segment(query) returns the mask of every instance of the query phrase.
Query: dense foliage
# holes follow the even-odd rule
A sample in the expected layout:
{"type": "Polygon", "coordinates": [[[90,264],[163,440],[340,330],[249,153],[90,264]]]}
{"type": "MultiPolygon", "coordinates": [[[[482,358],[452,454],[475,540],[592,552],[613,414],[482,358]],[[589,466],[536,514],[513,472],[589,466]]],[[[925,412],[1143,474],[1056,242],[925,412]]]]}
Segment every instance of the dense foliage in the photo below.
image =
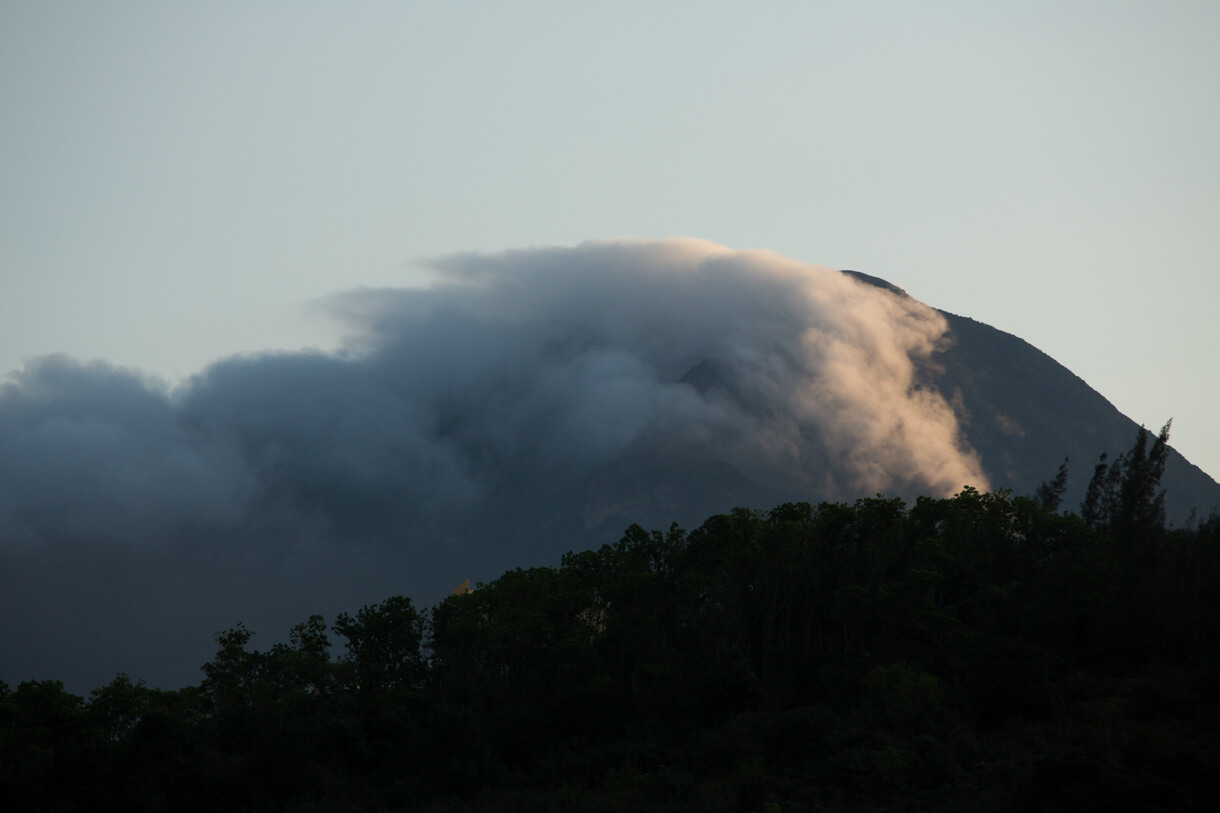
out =
{"type": "Polygon", "coordinates": [[[0,687],[0,794],[9,810],[807,810],[1192,809],[1220,792],[1220,516],[1177,530],[1164,528],[1158,484],[1166,431],[1146,453],[1146,434],[1113,464],[1099,463],[1083,515],[1059,512],[1060,475],[1029,498],[967,489],[951,499],[862,499],[853,504],[786,504],[765,512],[740,509],[709,519],[695,531],[629,529],[617,545],[566,555],[559,566],[519,569],[424,611],[398,596],[327,624],[316,615],[292,629],[288,642],[258,652],[242,625],[222,633],[199,686],[157,691],[122,675],[84,699],[49,681],[0,687]]]}

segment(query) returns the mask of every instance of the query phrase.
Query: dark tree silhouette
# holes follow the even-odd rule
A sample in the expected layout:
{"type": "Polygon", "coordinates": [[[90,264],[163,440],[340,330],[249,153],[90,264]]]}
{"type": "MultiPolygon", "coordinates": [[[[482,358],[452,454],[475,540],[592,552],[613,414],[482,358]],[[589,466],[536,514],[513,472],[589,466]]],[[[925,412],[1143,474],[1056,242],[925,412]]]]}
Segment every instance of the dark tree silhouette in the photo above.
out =
{"type": "Polygon", "coordinates": [[[1050,511],[1057,511],[1061,503],[1066,487],[1068,475],[1068,457],[1060,465],[1054,478],[1050,481],[1041,483],[1035,493],[1035,498],[1040,505],[1050,511]]]}
{"type": "Polygon", "coordinates": [[[1090,529],[1107,530],[1120,539],[1128,539],[1163,529],[1165,522],[1165,492],[1160,486],[1168,456],[1168,440],[1172,419],[1163,426],[1149,451],[1147,429],[1141,425],[1133,447],[1106,466],[1107,454],[1102,454],[1091,479],[1081,509],[1081,517],[1090,529]]]}

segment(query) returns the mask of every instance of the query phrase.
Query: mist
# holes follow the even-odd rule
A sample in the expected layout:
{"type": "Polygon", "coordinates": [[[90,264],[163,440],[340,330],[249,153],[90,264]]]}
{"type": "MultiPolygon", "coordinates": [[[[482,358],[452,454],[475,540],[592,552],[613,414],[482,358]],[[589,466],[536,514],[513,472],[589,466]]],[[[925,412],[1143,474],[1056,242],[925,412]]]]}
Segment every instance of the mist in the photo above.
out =
{"type": "Polygon", "coordinates": [[[334,294],[325,305],[348,329],[349,337],[332,352],[263,353],[222,359],[176,387],[122,367],[55,356],[31,360],[0,388],[0,680],[56,678],[83,692],[123,671],[167,687],[197,681],[215,632],[242,621],[267,645],[314,611],[332,615],[400,592],[430,604],[463,578],[493,578],[505,567],[554,562],[558,553],[613,538],[629,523],[691,523],[739,504],[762,508],[786,499],[849,499],[874,493],[950,495],[965,485],[988,487],[978,456],[964,444],[954,411],[931,385],[948,326],[940,313],[900,293],[774,254],[685,240],[617,241],[436,258],[425,263],[432,284],[422,288],[360,289],[334,294]]]}

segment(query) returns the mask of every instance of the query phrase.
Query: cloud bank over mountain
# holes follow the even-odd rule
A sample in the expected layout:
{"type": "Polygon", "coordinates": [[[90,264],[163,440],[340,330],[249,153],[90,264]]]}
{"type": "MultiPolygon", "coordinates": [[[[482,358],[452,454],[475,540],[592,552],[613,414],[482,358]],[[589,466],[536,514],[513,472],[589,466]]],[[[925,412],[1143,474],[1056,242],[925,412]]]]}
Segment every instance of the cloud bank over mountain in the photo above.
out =
{"type": "Polygon", "coordinates": [[[359,290],[335,296],[331,306],[350,323],[357,336],[341,354],[290,353],[234,358],[215,363],[173,394],[128,370],[52,357],[33,362],[0,389],[0,528],[7,546],[68,540],[152,542],[169,533],[219,532],[278,519],[337,525],[355,504],[444,513],[466,506],[523,472],[587,473],[643,443],[715,445],[718,455],[746,470],[794,477],[841,496],[912,488],[943,494],[986,482],[975,455],[961,447],[953,411],[918,376],[947,327],[933,309],[829,271],[763,252],[738,252],[694,239],[654,242],[611,242],[443,258],[429,263],[436,283],[429,289],[359,290]],[[712,369],[719,386],[700,388],[683,377],[712,369]]]}
{"type": "MultiPolygon", "coordinates": [[[[69,582],[80,605],[108,606],[97,580],[111,571],[124,593],[185,608],[187,601],[215,605],[215,612],[189,611],[199,624],[255,620],[234,610],[271,606],[270,583],[286,598],[303,582],[330,596],[357,596],[379,566],[421,570],[459,549],[494,549],[486,529],[514,505],[542,505],[549,500],[580,501],[586,526],[613,514],[586,485],[628,459],[689,460],[725,470],[764,493],[847,499],[874,492],[951,494],[965,485],[988,486],[978,456],[963,444],[953,410],[928,382],[946,332],[945,318],[921,303],[842,274],[761,251],[735,251],[705,241],[609,241],[430,260],[433,284],[423,289],[361,289],[335,295],[328,305],[349,325],[353,336],[339,351],[261,354],[218,361],[175,390],[126,369],[56,357],[37,359],[0,387],[0,546],[8,610],[26,618],[40,601],[48,613],[69,582]],[[147,586],[161,578],[159,567],[179,573],[175,595],[156,597],[147,586]],[[353,567],[340,590],[332,580],[353,567]]],[[[35,651],[9,617],[3,642],[35,651]]]]}

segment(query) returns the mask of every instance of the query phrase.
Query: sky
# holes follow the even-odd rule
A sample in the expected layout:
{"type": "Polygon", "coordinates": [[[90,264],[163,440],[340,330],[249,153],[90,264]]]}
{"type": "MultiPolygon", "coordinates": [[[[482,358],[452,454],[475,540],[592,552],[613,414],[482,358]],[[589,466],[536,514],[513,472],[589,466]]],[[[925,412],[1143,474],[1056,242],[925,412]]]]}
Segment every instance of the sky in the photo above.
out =
{"type": "Polygon", "coordinates": [[[1220,475],[1220,428],[1217,424],[1220,268],[1220,6],[1212,2],[577,3],[34,3],[0,4],[0,373],[54,353],[132,368],[175,385],[222,357],[273,350],[336,349],[349,327],[325,304],[344,291],[424,285],[428,258],[613,238],[693,237],[885,278],[925,303],[1017,334],[1067,366],[1134,420],[1156,428],[1173,416],[1173,445],[1214,477],[1220,475]]]}

